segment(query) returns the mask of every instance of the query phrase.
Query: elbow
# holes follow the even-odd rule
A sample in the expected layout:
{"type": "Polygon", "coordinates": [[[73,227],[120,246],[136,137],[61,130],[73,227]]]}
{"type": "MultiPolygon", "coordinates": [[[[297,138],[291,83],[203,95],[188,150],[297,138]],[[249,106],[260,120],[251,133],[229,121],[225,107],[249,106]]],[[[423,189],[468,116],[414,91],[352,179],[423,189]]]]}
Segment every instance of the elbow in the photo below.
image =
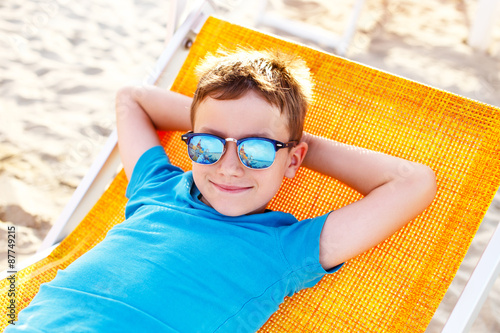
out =
{"type": "Polygon", "coordinates": [[[140,98],[142,94],[141,92],[141,88],[136,86],[124,86],[117,91],[115,98],[115,109],[117,117],[118,118],[123,115],[125,115],[137,109],[137,106],[140,105],[140,98]]]}
{"type": "Polygon", "coordinates": [[[115,109],[117,116],[121,114],[126,113],[130,108],[133,87],[127,86],[120,88],[117,92],[115,98],[115,109]]]}
{"type": "Polygon", "coordinates": [[[133,95],[133,90],[136,88],[133,86],[124,86],[117,91],[116,95],[116,99],[119,100],[123,99],[124,98],[131,98],[129,97],[133,95]]]}
{"type": "Polygon", "coordinates": [[[145,86],[135,86],[124,86],[117,91],[115,99],[115,115],[118,126],[121,122],[136,121],[146,120],[151,121],[150,116],[147,111],[143,106],[147,93],[145,86]]]}
{"type": "Polygon", "coordinates": [[[421,195],[421,202],[425,204],[425,207],[429,206],[435,198],[437,191],[436,173],[429,167],[422,164],[418,164],[417,172],[415,172],[414,180],[413,180],[416,188],[419,188],[421,195]]]}
{"type": "Polygon", "coordinates": [[[437,191],[437,186],[436,175],[434,171],[430,167],[426,166],[424,166],[424,173],[423,178],[424,178],[427,185],[427,191],[429,199],[429,204],[433,201],[436,195],[437,191]]]}

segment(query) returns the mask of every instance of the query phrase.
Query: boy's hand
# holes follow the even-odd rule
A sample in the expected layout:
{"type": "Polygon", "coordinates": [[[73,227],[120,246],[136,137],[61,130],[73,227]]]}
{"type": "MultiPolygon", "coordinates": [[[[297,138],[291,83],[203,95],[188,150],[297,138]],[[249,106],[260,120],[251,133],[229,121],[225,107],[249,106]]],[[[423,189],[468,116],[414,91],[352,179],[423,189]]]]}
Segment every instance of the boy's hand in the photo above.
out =
{"type": "Polygon", "coordinates": [[[384,154],[352,146],[346,145],[330,140],[304,133],[302,141],[308,143],[309,149],[302,165],[311,169],[335,178],[363,194],[364,198],[330,213],[323,228],[320,239],[320,262],[325,269],[331,268],[368,250],[386,239],[423,211],[432,201],[436,192],[436,182],[434,172],[427,166],[384,154]]]}
{"type": "Polygon", "coordinates": [[[152,147],[160,144],[157,134],[157,130],[188,130],[191,128],[190,119],[190,112],[191,98],[163,89],[152,86],[138,86],[134,87],[125,87],[119,90],[116,97],[116,114],[118,134],[118,141],[121,159],[124,166],[125,172],[129,180],[137,161],[143,153],[152,147]]]}

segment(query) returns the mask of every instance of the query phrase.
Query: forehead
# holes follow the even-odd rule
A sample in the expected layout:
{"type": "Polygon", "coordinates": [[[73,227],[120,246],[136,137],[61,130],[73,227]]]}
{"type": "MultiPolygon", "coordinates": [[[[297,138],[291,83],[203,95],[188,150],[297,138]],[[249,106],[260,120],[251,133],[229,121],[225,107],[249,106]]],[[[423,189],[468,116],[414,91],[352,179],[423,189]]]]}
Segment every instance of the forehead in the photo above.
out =
{"type": "Polygon", "coordinates": [[[221,136],[230,137],[238,139],[251,136],[257,136],[266,137],[278,140],[288,140],[289,133],[288,129],[286,116],[280,112],[279,108],[269,103],[257,93],[250,91],[239,98],[227,100],[219,100],[209,97],[205,98],[199,105],[196,111],[194,122],[194,131],[215,134],[221,136]]]}

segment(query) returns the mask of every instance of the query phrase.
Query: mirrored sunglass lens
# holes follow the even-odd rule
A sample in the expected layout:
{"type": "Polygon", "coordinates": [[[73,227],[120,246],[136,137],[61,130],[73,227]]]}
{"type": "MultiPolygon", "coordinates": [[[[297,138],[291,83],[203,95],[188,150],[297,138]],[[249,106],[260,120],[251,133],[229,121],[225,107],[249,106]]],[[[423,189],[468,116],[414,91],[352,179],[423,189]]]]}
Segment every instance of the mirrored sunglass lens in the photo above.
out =
{"type": "Polygon", "coordinates": [[[215,138],[210,136],[200,135],[194,135],[190,140],[188,146],[188,153],[190,158],[195,162],[201,164],[212,164],[218,161],[223,153],[224,147],[221,141],[215,138]]]}
{"type": "Polygon", "coordinates": [[[271,142],[263,140],[255,139],[249,139],[251,140],[246,140],[239,145],[238,149],[240,159],[244,165],[250,168],[257,169],[261,169],[270,167],[273,163],[275,156],[275,151],[274,146],[271,142]]]}

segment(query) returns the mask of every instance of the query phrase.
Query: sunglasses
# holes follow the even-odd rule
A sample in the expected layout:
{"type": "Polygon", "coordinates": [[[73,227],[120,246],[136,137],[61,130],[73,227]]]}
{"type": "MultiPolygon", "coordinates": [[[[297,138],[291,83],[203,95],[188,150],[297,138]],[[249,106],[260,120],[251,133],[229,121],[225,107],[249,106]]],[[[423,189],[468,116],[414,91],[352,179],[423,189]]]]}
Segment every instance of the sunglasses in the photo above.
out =
{"type": "Polygon", "coordinates": [[[228,141],[236,143],[237,153],[242,164],[246,167],[252,169],[265,169],[270,167],[274,162],[276,153],[279,149],[297,146],[298,141],[292,141],[285,143],[267,138],[253,137],[244,138],[239,140],[232,138],[222,138],[214,135],[203,133],[194,133],[191,131],[181,136],[181,139],[188,145],[188,154],[191,160],[199,164],[211,165],[220,160],[226,150],[226,144],[228,141]]]}

